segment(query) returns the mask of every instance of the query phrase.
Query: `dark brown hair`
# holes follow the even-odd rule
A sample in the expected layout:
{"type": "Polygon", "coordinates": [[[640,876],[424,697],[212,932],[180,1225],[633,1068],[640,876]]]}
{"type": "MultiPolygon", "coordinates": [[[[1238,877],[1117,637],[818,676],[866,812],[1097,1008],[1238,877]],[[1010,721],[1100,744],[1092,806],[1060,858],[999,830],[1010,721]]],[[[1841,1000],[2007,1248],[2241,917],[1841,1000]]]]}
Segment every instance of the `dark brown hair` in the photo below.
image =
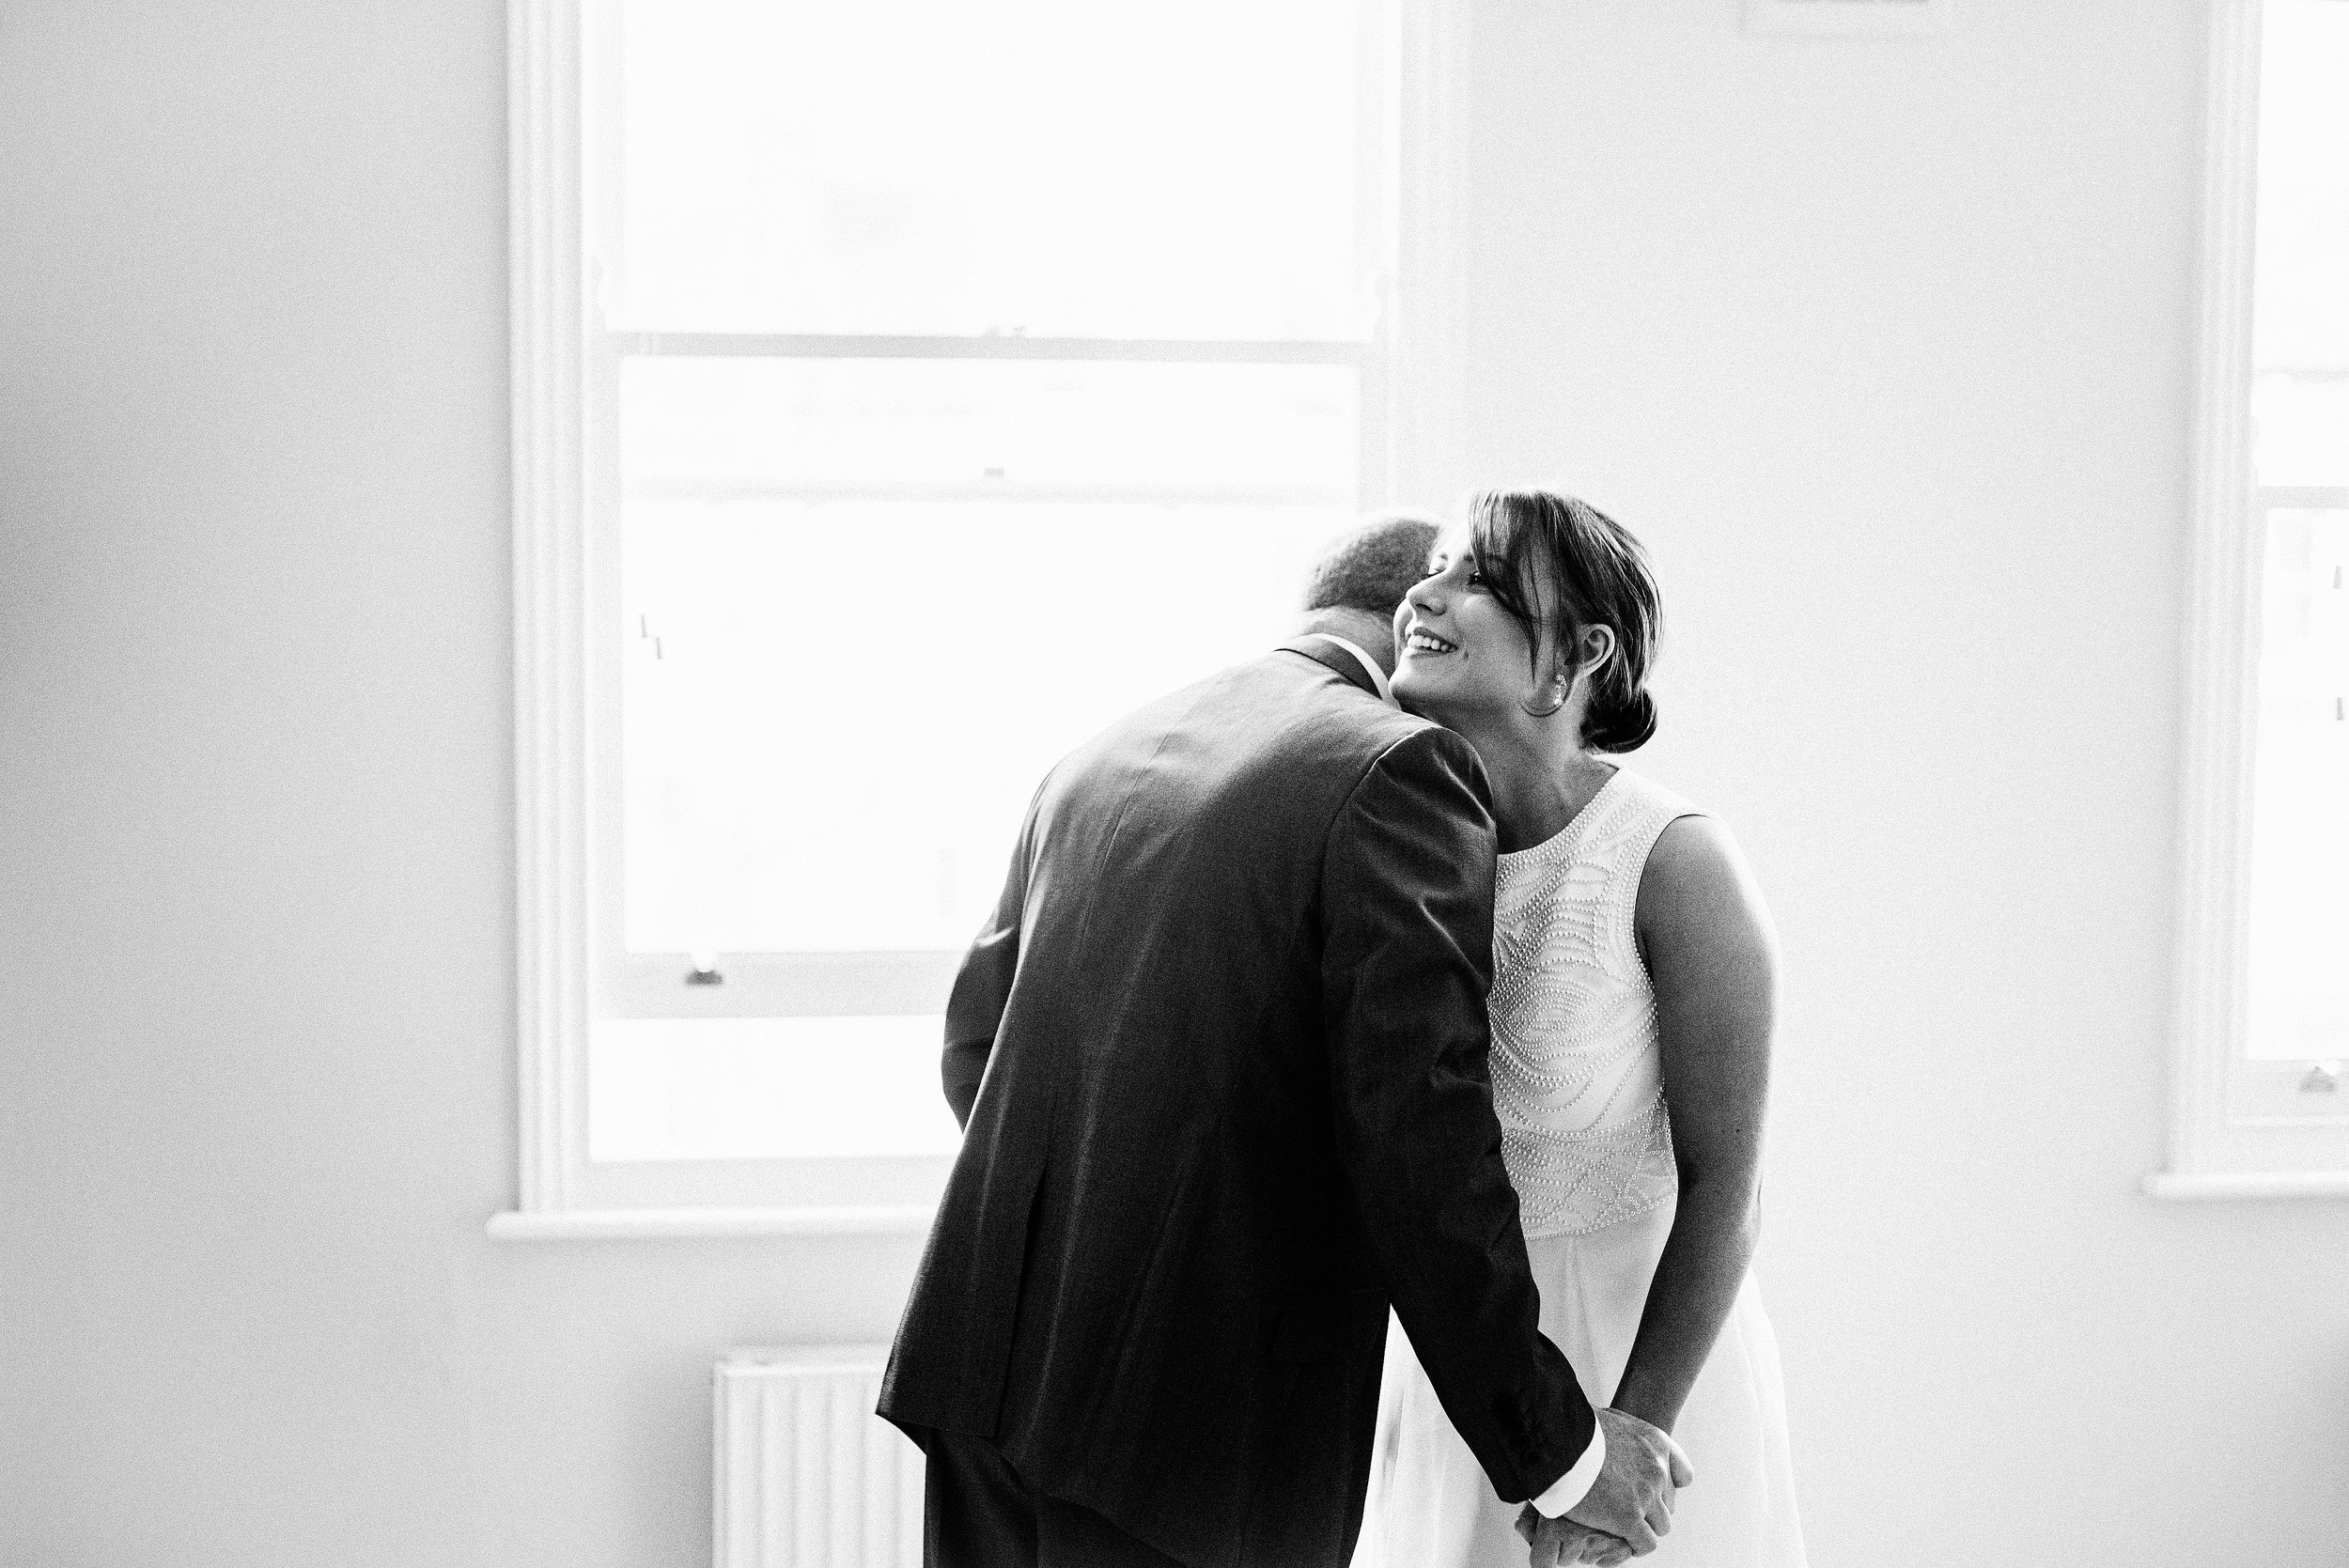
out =
{"type": "Polygon", "coordinates": [[[1540,489],[1478,491],[1468,502],[1471,551],[1487,594],[1521,627],[1532,647],[1532,669],[1539,674],[1545,650],[1560,648],[1570,664],[1584,628],[1603,624],[1613,631],[1615,651],[1595,676],[1581,740],[1593,750],[1612,753],[1634,750],[1653,736],[1657,723],[1657,705],[1644,688],[1661,630],[1660,598],[1642,546],[1626,529],[1581,500],[1540,489]]]}

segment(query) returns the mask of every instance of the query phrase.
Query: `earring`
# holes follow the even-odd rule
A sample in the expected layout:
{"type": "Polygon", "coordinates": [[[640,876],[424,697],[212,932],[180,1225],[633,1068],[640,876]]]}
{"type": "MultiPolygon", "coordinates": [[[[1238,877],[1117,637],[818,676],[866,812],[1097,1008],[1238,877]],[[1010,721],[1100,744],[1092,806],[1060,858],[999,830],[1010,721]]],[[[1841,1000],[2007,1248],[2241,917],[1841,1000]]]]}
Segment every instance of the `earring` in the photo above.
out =
{"type": "Polygon", "coordinates": [[[1563,708],[1569,693],[1569,684],[1562,679],[1555,683],[1556,699],[1548,708],[1537,709],[1524,706],[1523,711],[1535,718],[1546,718],[1553,716],[1563,708]]]}

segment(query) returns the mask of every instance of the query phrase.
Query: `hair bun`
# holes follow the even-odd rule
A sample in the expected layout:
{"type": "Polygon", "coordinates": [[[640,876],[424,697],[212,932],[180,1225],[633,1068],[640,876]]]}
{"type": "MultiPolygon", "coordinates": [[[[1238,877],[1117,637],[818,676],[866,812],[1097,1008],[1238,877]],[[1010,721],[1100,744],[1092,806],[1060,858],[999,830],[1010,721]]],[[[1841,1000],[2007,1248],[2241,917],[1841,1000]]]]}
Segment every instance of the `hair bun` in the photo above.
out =
{"type": "Polygon", "coordinates": [[[1653,737],[1657,723],[1657,706],[1649,692],[1642,689],[1623,699],[1611,699],[1594,704],[1586,716],[1584,740],[1592,750],[1618,753],[1637,749],[1653,737]]]}

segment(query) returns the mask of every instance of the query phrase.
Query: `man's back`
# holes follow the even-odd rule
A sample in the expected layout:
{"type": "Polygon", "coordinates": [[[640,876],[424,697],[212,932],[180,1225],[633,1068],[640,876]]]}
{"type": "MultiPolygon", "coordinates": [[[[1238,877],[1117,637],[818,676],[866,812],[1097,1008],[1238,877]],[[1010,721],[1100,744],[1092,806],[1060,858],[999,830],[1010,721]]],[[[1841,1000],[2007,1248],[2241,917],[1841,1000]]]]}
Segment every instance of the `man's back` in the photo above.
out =
{"type": "Polygon", "coordinates": [[[1455,737],[1390,708],[1306,656],[1286,650],[1229,671],[1143,709],[1065,760],[1038,792],[998,914],[958,978],[948,1018],[947,1087],[967,1134],[898,1342],[881,1408],[900,1423],[989,1437],[1031,1485],[1097,1512],[1168,1553],[1197,1563],[1340,1560],[1358,1519],[1390,1293],[1408,1322],[1443,1326],[1452,1384],[1524,1407],[1470,1413],[1463,1433],[1537,1490],[1579,1452],[1589,1434],[1570,1373],[1539,1337],[1484,1074],[1493,836],[1474,754],[1455,737]]]}

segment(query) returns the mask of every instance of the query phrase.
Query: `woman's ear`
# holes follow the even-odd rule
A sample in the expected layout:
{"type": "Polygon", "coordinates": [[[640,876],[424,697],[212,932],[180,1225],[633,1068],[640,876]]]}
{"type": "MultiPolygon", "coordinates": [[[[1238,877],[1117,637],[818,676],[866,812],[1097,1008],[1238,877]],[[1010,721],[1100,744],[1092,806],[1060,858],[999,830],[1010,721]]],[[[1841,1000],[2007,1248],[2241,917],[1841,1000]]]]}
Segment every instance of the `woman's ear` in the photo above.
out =
{"type": "Polygon", "coordinates": [[[1616,638],[1612,628],[1603,624],[1594,624],[1583,629],[1578,640],[1578,678],[1586,675],[1595,679],[1616,652],[1616,638]]]}

